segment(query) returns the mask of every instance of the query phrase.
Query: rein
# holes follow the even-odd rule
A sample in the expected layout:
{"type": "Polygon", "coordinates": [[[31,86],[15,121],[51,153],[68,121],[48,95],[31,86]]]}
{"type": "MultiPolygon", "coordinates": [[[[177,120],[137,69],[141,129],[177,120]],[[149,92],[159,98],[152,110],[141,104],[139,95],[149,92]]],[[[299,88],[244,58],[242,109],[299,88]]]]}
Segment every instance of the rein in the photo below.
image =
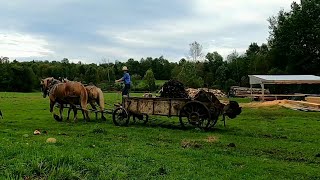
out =
{"type": "Polygon", "coordinates": [[[54,80],[48,85],[47,90],[47,95],[49,96],[50,95],[50,91],[59,83],[60,83],[62,82],[56,79],[52,79],[54,80]]]}

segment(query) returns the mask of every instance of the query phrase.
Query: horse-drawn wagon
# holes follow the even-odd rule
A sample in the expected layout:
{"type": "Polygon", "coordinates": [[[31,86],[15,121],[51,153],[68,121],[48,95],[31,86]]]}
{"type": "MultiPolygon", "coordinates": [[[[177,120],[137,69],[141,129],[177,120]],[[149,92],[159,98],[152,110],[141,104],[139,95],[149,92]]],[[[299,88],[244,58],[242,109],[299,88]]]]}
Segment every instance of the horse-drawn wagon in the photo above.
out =
{"type": "Polygon", "coordinates": [[[146,123],[148,121],[149,115],[165,116],[170,117],[179,117],[181,127],[185,127],[189,124],[203,129],[207,129],[213,127],[217,123],[219,115],[223,115],[223,121],[225,121],[225,115],[231,118],[235,118],[239,114],[241,113],[241,108],[236,102],[232,101],[226,105],[221,103],[213,94],[204,91],[200,91],[195,98],[165,98],[157,97],[153,98],[137,97],[127,97],[123,99],[122,105],[119,105],[113,112],[113,121],[115,125],[128,125],[130,118],[131,117],[135,118],[137,116],[146,123]]]}

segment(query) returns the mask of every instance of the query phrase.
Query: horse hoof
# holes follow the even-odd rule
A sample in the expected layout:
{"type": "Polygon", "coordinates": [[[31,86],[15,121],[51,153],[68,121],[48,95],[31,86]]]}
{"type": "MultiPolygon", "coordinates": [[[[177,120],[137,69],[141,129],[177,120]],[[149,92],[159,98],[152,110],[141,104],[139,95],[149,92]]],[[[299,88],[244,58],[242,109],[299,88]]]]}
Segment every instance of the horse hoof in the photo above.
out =
{"type": "Polygon", "coordinates": [[[106,121],[106,118],[103,116],[100,118],[104,121],[106,121]]]}

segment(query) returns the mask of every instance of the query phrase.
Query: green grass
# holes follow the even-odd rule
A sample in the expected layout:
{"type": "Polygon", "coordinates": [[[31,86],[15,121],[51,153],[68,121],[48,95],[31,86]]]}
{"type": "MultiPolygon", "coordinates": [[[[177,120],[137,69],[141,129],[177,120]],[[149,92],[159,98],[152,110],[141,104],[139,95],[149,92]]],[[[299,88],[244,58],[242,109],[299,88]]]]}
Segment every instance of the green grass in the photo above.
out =
{"type": "Polygon", "coordinates": [[[252,102],[251,98],[230,98],[230,100],[237,101],[239,103],[247,103],[252,102]]]}
{"type": "MultiPolygon", "coordinates": [[[[56,122],[49,111],[49,99],[43,99],[40,93],[0,93],[0,108],[4,115],[4,119],[0,119],[0,179],[21,179],[25,177],[36,179],[320,179],[320,173],[319,169],[320,157],[315,156],[320,153],[320,137],[319,133],[320,125],[319,113],[309,113],[294,111],[277,107],[272,107],[261,109],[252,109],[244,108],[242,114],[234,120],[229,120],[225,129],[220,121],[213,131],[205,132],[194,129],[183,130],[179,129],[178,118],[152,117],[151,122],[146,125],[138,122],[127,127],[117,127],[112,124],[111,116],[107,115],[107,122],[101,122],[92,118],[92,122],[84,123],[80,114],[78,123],[56,122]],[[34,129],[46,130],[48,135],[33,135],[34,129]],[[53,137],[57,139],[57,143],[53,144],[46,143],[46,138],[53,137]],[[218,139],[213,142],[207,142],[208,136],[218,139]],[[234,143],[237,147],[228,147],[229,143],[234,143]],[[28,137],[23,136],[28,133],[28,137]]],[[[111,93],[106,95],[106,103],[110,104],[120,100],[120,95],[111,93]]]]}

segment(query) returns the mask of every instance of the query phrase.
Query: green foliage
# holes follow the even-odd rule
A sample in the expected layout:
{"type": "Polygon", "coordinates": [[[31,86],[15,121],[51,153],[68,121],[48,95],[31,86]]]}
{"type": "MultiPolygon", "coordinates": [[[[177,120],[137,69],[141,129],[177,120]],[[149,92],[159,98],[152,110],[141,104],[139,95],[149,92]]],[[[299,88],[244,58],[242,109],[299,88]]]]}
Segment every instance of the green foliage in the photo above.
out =
{"type": "Polygon", "coordinates": [[[147,83],[145,82],[147,81],[142,80],[140,81],[132,88],[136,91],[150,91],[150,90],[147,83]]]}
{"type": "Polygon", "coordinates": [[[137,74],[133,74],[131,77],[131,82],[133,87],[135,87],[138,83],[140,79],[141,81],[141,76],[137,74]]]}
{"type": "Polygon", "coordinates": [[[155,90],[156,86],[155,81],[156,80],[153,73],[152,69],[148,69],[150,70],[147,70],[145,75],[143,79],[145,82],[149,91],[151,91],[155,90]]]}
{"type": "Polygon", "coordinates": [[[272,62],[272,66],[286,71],[290,74],[315,74],[320,75],[320,45],[319,41],[320,33],[320,23],[319,19],[320,13],[320,4],[319,0],[305,0],[300,4],[293,2],[291,6],[291,12],[280,11],[278,15],[269,19],[271,32],[270,34],[269,43],[275,57],[272,62]]]}
{"type": "Polygon", "coordinates": [[[189,62],[185,62],[182,66],[182,68],[180,72],[177,77],[178,80],[182,82],[185,86],[190,87],[196,88],[201,87],[203,86],[203,82],[202,78],[195,73],[196,71],[195,63],[189,62]]]}

